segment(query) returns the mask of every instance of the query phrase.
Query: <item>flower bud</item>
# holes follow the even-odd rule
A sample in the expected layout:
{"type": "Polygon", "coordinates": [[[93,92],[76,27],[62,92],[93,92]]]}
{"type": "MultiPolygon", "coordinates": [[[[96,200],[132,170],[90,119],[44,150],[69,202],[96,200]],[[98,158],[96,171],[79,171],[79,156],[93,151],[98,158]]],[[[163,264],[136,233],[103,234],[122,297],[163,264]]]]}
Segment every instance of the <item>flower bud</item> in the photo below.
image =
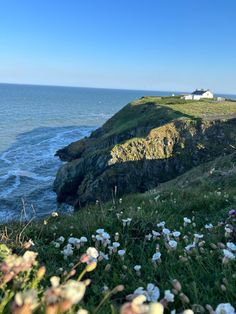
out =
{"type": "Polygon", "coordinates": [[[174,279],[172,282],[172,286],[176,291],[180,292],[182,289],[182,287],[180,283],[177,279],[174,279]]]}
{"type": "Polygon", "coordinates": [[[46,270],[47,269],[43,266],[39,268],[37,272],[37,276],[36,274],[38,280],[40,280],[44,277],[46,270]]]}
{"type": "Polygon", "coordinates": [[[97,264],[96,262],[92,262],[88,264],[85,269],[86,269],[86,272],[90,272],[94,270],[95,268],[96,270],[97,264]]]}
{"type": "Polygon", "coordinates": [[[187,304],[191,302],[190,301],[188,297],[183,293],[180,293],[179,297],[182,302],[187,304]]]}

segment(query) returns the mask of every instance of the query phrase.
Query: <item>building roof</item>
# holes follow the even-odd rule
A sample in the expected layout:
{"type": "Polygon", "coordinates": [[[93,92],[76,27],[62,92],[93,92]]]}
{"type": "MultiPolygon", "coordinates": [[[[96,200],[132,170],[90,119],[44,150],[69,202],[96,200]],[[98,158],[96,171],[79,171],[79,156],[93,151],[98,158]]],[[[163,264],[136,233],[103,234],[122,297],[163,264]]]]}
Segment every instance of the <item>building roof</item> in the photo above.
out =
{"type": "Polygon", "coordinates": [[[191,94],[194,95],[202,95],[208,91],[210,90],[206,90],[202,89],[200,90],[196,90],[191,94]]]}

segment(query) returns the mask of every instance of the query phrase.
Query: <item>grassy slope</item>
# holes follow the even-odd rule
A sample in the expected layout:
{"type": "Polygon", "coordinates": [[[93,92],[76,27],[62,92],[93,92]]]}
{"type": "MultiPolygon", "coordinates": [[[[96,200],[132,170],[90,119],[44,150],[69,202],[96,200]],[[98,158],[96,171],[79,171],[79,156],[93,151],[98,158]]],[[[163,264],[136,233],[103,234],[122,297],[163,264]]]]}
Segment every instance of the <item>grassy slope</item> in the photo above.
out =
{"type": "MultiPolygon", "coordinates": [[[[50,218],[45,226],[42,221],[35,222],[24,228],[19,242],[19,231],[23,229],[24,225],[14,224],[1,227],[2,239],[17,252],[21,254],[23,242],[30,238],[36,243],[34,249],[38,251],[40,262],[46,265],[48,272],[48,276],[55,274],[61,266],[68,271],[70,262],[76,262],[83,249],[67,261],[63,260],[60,251],[50,243],[62,235],[67,238],[72,235],[76,237],[85,236],[91,241],[91,236],[97,228],[103,228],[114,237],[115,232],[119,232],[121,247],[127,250],[124,263],[119,256],[115,256],[108,262],[100,262],[95,272],[91,273],[92,285],[88,288],[85,306],[92,314],[95,305],[101,297],[101,289],[106,284],[110,289],[118,284],[125,284],[125,291],[116,295],[111,302],[116,306],[122,301],[124,297],[138,287],[145,286],[149,282],[153,282],[160,287],[162,294],[165,289],[171,289],[170,281],[176,277],[181,283],[184,291],[190,299],[191,304],[210,304],[214,307],[220,302],[230,302],[236,307],[235,279],[236,269],[235,261],[226,266],[221,263],[222,249],[213,250],[209,244],[229,241],[224,238],[224,227],[217,226],[218,222],[226,220],[228,210],[236,207],[236,178],[235,174],[236,160],[236,153],[200,166],[169,182],[162,185],[156,190],[145,194],[131,195],[124,198],[121,205],[117,200],[115,204],[99,204],[82,210],[71,216],[54,218],[50,218]],[[172,230],[181,230],[182,235],[188,235],[187,244],[192,243],[194,232],[203,233],[205,242],[205,252],[201,253],[199,251],[189,256],[187,261],[183,262],[181,256],[185,256],[184,249],[185,241],[181,238],[176,251],[168,252],[162,240],[146,241],[144,236],[157,229],[156,224],[162,220],[166,221],[166,227],[172,230]],[[160,244],[162,255],[162,263],[155,269],[151,263],[151,259],[157,243],[160,244]],[[196,226],[183,227],[183,216],[195,217],[196,226]],[[116,217],[118,213],[123,218],[132,217],[131,226],[123,229],[121,219],[116,217]],[[132,266],[137,264],[143,265],[141,278],[136,276],[132,266]],[[204,224],[210,222],[215,226],[213,231],[208,232],[203,228],[204,224]],[[221,287],[225,277],[228,283],[224,292],[221,287]],[[109,262],[111,265],[111,271],[107,273],[104,269],[109,262]]],[[[183,305],[177,298],[175,303],[171,308],[183,309],[183,305]]],[[[110,313],[110,306],[105,304],[100,313],[110,313]]],[[[87,245],[93,245],[92,241],[87,245]]]]}
{"type": "Polygon", "coordinates": [[[225,119],[236,116],[236,102],[230,101],[215,102],[210,100],[193,101],[180,99],[180,97],[152,97],[148,96],[132,102],[126,106],[114,116],[109,121],[105,123],[104,127],[107,132],[103,133],[105,137],[109,136],[113,134],[118,134],[127,130],[149,124],[153,124],[157,126],[163,124],[163,121],[170,122],[176,119],[188,118],[192,119],[196,119],[200,118],[205,119],[225,119]]]}

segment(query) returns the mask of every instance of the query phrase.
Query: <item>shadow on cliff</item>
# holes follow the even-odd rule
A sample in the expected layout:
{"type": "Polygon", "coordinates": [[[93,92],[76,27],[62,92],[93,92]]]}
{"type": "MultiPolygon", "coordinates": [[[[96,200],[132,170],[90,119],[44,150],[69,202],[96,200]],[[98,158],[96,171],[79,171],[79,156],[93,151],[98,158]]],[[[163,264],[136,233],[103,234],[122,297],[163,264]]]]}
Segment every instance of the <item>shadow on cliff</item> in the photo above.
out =
{"type": "MultiPolygon", "coordinates": [[[[232,153],[235,149],[236,141],[236,119],[224,121],[208,121],[207,125],[204,125],[202,119],[162,106],[158,107],[154,102],[147,102],[137,106],[129,104],[104,124],[104,126],[93,132],[89,138],[72,144],[74,150],[82,144],[82,148],[77,156],[73,150],[75,162],[69,162],[64,166],[61,174],[57,178],[54,186],[58,196],[58,201],[67,202],[78,208],[92,202],[97,200],[106,201],[112,199],[114,193],[114,189],[117,189],[117,196],[120,197],[125,194],[140,192],[144,192],[155,187],[159,184],[174,178],[195,166],[208,161],[212,160],[220,155],[232,153]],[[117,144],[121,144],[132,138],[145,139],[153,128],[157,128],[168,124],[169,123],[175,121],[177,128],[181,129],[180,135],[184,141],[174,143],[172,156],[168,158],[157,159],[126,160],[115,163],[109,166],[108,161],[111,157],[111,151],[117,144]],[[189,119],[191,123],[182,127],[181,123],[189,119]],[[184,143],[184,148],[180,145],[184,143]]],[[[63,151],[64,155],[66,150],[70,153],[67,146],[63,151]]],[[[154,140],[152,145],[156,145],[154,140]]]]}

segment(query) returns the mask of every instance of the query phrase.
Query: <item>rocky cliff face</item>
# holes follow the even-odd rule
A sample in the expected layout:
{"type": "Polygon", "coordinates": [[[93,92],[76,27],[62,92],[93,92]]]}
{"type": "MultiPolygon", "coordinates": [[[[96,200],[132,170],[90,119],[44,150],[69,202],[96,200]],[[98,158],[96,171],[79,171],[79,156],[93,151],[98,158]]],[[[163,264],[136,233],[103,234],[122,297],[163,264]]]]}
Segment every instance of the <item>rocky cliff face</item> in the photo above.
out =
{"type": "MultiPolygon", "coordinates": [[[[221,155],[228,154],[234,151],[236,146],[236,120],[230,116],[219,117],[209,113],[209,106],[206,113],[199,115],[195,114],[185,106],[191,106],[191,102],[187,103],[179,99],[159,98],[146,97],[129,104],[109,120],[103,126],[92,133],[90,137],[71,144],[65,148],[58,151],[57,155],[64,161],[68,161],[59,170],[55,179],[54,186],[59,202],[66,202],[73,205],[77,208],[98,200],[105,201],[114,197],[114,192],[119,197],[125,194],[139,192],[143,192],[155,187],[160,183],[172,179],[193,167],[213,159],[221,155]]],[[[200,107],[208,104],[212,109],[212,104],[198,102],[200,107]]]]}

